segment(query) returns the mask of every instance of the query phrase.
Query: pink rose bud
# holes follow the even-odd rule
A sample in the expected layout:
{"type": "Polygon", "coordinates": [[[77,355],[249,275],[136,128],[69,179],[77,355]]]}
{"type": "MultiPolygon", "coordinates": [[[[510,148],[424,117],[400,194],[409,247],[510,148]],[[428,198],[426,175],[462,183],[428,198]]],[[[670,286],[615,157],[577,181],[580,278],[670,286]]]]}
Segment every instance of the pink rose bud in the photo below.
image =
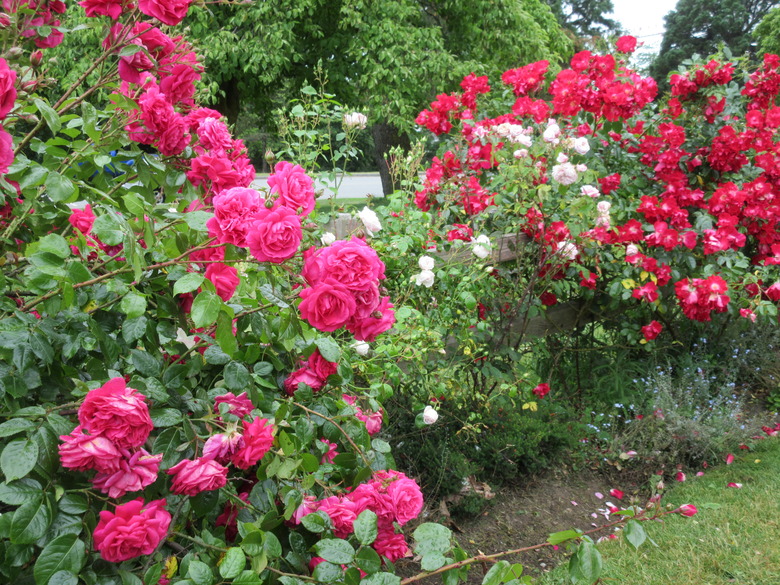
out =
{"type": "Polygon", "coordinates": [[[697,509],[694,505],[690,504],[686,504],[681,506],[677,509],[677,512],[682,515],[688,517],[692,517],[697,513],[697,509]]]}
{"type": "Polygon", "coordinates": [[[732,464],[735,458],[733,454],[728,454],[725,460],[726,464],[728,465],[732,464]]]}
{"type": "Polygon", "coordinates": [[[609,492],[612,497],[618,498],[616,499],[622,500],[624,496],[624,492],[618,489],[613,489],[609,492]]]}
{"type": "Polygon", "coordinates": [[[686,477],[685,473],[681,472],[677,472],[677,473],[675,476],[676,481],[681,482],[682,482],[686,481],[686,477]]]}

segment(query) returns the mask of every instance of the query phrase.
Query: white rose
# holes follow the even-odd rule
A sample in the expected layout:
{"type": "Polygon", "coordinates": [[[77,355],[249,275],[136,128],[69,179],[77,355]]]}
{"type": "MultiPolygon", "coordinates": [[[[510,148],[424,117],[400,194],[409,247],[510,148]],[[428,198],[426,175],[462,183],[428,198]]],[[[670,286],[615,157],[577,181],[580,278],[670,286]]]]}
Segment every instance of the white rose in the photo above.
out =
{"type": "Polygon", "coordinates": [[[363,114],[358,112],[354,112],[350,114],[345,114],[343,118],[343,123],[345,127],[349,129],[354,128],[365,129],[367,124],[367,117],[363,114]]]}
{"type": "Polygon", "coordinates": [[[578,177],[577,171],[571,163],[566,162],[552,167],[552,179],[563,185],[570,185],[577,181],[578,177]]]}
{"type": "Polygon", "coordinates": [[[328,246],[335,242],[336,241],[336,237],[333,233],[329,232],[325,232],[321,237],[321,241],[324,246],[328,246]]]}
{"type": "Polygon", "coordinates": [[[472,251],[478,258],[483,259],[487,258],[490,254],[491,243],[489,237],[484,235],[479,235],[476,239],[472,239],[472,251]]]}
{"type": "Polygon", "coordinates": [[[418,261],[418,265],[421,270],[429,270],[427,271],[433,270],[435,263],[434,259],[429,256],[425,255],[420,257],[418,261]]]}
{"type": "Polygon", "coordinates": [[[369,353],[370,347],[368,343],[364,341],[357,341],[351,345],[356,353],[361,356],[365,356],[369,353]]]}
{"type": "Polygon", "coordinates": [[[561,255],[568,260],[574,260],[578,254],[578,250],[575,244],[569,240],[565,240],[557,243],[557,250],[561,255]]]}
{"type": "Polygon", "coordinates": [[[597,205],[597,209],[599,214],[603,215],[608,214],[611,208],[611,203],[608,201],[600,201],[597,205]]]}
{"type": "Polygon", "coordinates": [[[430,270],[422,270],[421,272],[413,277],[416,285],[420,286],[424,286],[428,288],[432,287],[435,279],[435,274],[430,270]]]}
{"type": "Polygon", "coordinates": [[[598,197],[600,194],[599,190],[595,187],[590,185],[586,185],[580,188],[580,192],[582,195],[587,196],[594,198],[598,197]]]}
{"type": "Polygon", "coordinates": [[[362,221],[367,231],[373,234],[381,230],[382,226],[375,212],[367,207],[364,207],[358,214],[359,219],[362,221]]]}
{"type": "Polygon", "coordinates": [[[580,163],[575,166],[575,168],[578,172],[583,173],[587,171],[588,169],[587,165],[580,163]]]}
{"type": "Polygon", "coordinates": [[[529,154],[527,149],[519,149],[514,151],[513,155],[515,159],[520,159],[528,157],[528,153],[529,154]]]}
{"type": "Polygon", "coordinates": [[[423,420],[425,424],[429,425],[434,424],[438,420],[439,416],[438,412],[431,406],[427,405],[423,412],[423,420]]]}
{"type": "Polygon", "coordinates": [[[562,164],[563,163],[569,162],[569,158],[565,153],[561,152],[557,155],[556,160],[557,162],[562,164]]]}
{"type": "Polygon", "coordinates": [[[550,120],[547,127],[543,132],[542,137],[545,142],[550,143],[557,144],[559,141],[559,137],[561,133],[560,127],[558,125],[554,120],[550,120]]]}
{"type": "Polygon", "coordinates": [[[626,255],[629,256],[635,255],[639,253],[638,247],[634,244],[628,244],[626,248],[626,255]]]}
{"type": "Polygon", "coordinates": [[[583,137],[579,137],[574,140],[573,148],[577,153],[583,155],[590,151],[590,146],[587,138],[583,137]]]}

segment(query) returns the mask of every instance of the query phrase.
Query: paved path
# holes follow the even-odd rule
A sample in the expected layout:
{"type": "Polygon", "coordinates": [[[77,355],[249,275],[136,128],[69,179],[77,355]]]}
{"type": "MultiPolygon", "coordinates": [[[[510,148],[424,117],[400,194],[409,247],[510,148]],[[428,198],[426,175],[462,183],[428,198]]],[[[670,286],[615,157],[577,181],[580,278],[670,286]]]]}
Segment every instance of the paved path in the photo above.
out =
{"type": "MultiPolygon", "coordinates": [[[[340,184],[336,198],[362,198],[371,195],[377,197],[382,197],[382,188],[379,173],[356,173],[345,176],[340,184]]],[[[268,174],[258,174],[255,181],[252,184],[253,187],[265,187],[268,174]]],[[[324,193],[320,198],[327,198],[332,197],[334,193],[332,185],[324,188],[324,193]]],[[[323,188],[323,185],[317,184],[318,189],[323,188]]]]}

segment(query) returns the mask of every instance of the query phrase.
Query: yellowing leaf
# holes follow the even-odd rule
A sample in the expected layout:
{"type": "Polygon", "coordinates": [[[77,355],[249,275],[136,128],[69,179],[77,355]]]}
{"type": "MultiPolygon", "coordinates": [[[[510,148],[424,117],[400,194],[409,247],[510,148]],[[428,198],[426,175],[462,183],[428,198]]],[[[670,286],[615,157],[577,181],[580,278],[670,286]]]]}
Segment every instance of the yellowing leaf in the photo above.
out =
{"type": "Polygon", "coordinates": [[[622,281],[622,285],[627,289],[632,289],[637,288],[637,283],[632,279],[625,279],[622,281]]]}
{"type": "Polygon", "coordinates": [[[523,403],[522,408],[524,410],[531,410],[532,412],[536,412],[538,408],[537,404],[538,403],[534,402],[523,403]]]}

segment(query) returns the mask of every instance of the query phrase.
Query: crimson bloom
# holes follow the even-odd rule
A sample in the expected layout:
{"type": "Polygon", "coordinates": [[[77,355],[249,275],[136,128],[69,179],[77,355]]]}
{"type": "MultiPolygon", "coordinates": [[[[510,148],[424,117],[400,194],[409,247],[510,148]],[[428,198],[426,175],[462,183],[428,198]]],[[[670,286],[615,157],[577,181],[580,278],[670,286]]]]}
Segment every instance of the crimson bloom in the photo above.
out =
{"type": "Polygon", "coordinates": [[[172,517],[165,509],[166,499],[155,500],[146,504],[141,497],[132,501],[117,506],[114,512],[106,510],[100,512],[100,519],[93,533],[93,544],[105,561],[117,563],[154,552],[161,540],[166,536],[172,517]]]}

